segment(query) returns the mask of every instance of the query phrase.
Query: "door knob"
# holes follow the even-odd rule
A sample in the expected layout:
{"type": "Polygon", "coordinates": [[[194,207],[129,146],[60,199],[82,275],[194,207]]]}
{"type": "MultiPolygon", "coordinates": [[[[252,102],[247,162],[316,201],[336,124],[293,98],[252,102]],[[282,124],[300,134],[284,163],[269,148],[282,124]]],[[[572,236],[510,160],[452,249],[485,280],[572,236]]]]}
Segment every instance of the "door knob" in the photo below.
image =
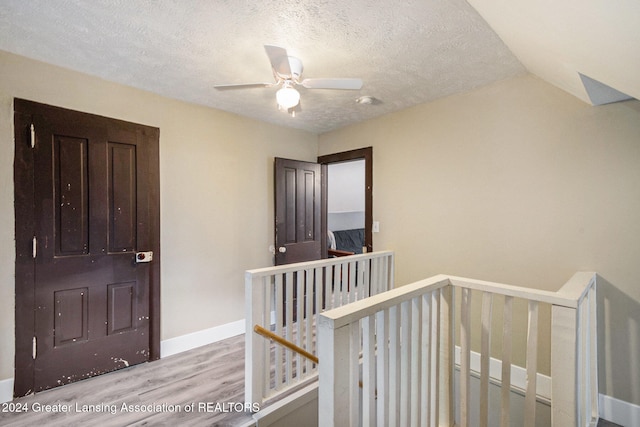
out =
{"type": "Polygon", "coordinates": [[[281,253],[285,253],[287,249],[285,248],[287,247],[281,246],[283,247],[279,247],[278,250],[281,253]]]}
{"type": "Polygon", "coordinates": [[[137,252],[135,258],[136,263],[148,263],[152,261],[153,259],[153,253],[152,251],[148,251],[146,252],[137,252]]]}

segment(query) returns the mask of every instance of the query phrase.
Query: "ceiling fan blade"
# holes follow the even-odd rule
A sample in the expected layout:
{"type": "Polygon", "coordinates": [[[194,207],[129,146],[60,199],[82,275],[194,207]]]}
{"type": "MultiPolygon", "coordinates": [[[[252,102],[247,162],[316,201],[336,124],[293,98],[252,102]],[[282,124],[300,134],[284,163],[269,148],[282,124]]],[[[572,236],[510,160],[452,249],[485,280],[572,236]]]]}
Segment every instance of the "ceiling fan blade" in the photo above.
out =
{"type": "Polygon", "coordinates": [[[271,87],[275,85],[275,83],[252,83],[248,84],[235,84],[219,85],[215,85],[214,88],[218,90],[242,89],[255,88],[271,87]]]}
{"type": "Polygon", "coordinates": [[[291,75],[291,71],[288,59],[288,55],[286,49],[280,47],[269,45],[265,45],[264,47],[267,55],[269,59],[274,72],[283,75],[291,75]]]}
{"type": "Polygon", "coordinates": [[[304,79],[300,84],[306,88],[313,89],[333,89],[356,90],[361,89],[363,83],[361,79],[353,78],[311,78],[309,79],[304,79]]]}

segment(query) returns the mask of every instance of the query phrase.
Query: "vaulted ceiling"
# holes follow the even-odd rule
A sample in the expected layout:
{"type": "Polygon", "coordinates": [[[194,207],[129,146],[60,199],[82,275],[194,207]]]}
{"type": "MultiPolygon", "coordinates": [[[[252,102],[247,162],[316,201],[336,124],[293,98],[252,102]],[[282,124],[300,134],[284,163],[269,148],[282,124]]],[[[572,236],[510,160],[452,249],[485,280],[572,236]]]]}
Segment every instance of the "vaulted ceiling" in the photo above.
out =
{"type": "Polygon", "coordinates": [[[320,133],[529,72],[589,103],[600,104],[630,97],[640,98],[640,3],[636,0],[558,0],[417,0],[391,1],[355,0],[291,0],[269,1],[213,0],[0,0],[0,49],[173,98],[204,105],[264,121],[320,133]],[[361,78],[364,84],[360,90],[307,89],[298,85],[302,107],[294,117],[277,109],[274,86],[221,91],[213,87],[219,84],[274,82],[274,77],[263,45],[281,46],[304,63],[303,78],[361,78]],[[362,95],[374,98],[370,104],[355,102],[362,95]]]}

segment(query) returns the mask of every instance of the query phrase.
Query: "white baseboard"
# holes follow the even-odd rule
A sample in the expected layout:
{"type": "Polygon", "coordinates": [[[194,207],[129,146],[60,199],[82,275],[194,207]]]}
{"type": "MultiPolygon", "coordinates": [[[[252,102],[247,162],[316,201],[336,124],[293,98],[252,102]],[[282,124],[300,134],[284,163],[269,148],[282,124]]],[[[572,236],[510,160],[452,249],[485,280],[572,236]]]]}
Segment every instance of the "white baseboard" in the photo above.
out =
{"type": "MultiPolygon", "coordinates": [[[[162,341],[161,344],[161,358],[167,357],[172,355],[239,335],[245,333],[245,320],[243,319],[237,321],[211,328],[162,341]]],[[[7,402],[13,400],[13,392],[14,378],[0,380],[0,402],[7,402]]]]}
{"type": "Polygon", "coordinates": [[[179,353],[186,351],[205,345],[213,343],[245,333],[245,320],[243,319],[237,321],[188,334],[161,341],[161,358],[167,357],[179,353]]]}
{"type": "Polygon", "coordinates": [[[625,427],[640,426],[640,406],[624,401],[606,395],[600,394],[599,397],[599,407],[600,417],[607,420],[625,427]]]}
{"type": "MultiPolygon", "coordinates": [[[[551,377],[538,373],[536,379],[537,397],[547,402],[551,402],[551,377]]],[[[512,365],[511,370],[511,387],[520,390],[526,390],[526,377],[527,379],[526,369],[520,366],[512,365]]],[[[502,370],[502,361],[491,357],[489,365],[490,379],[501,384],[502,370]]],[[[479,373],[481,364],[481,354],[472,351],[470,355],[470,370],[475,373],[479,373]]],[[[456,365],[460,365],[460,346],[455,346],[455,361],[456,365]]]]}
{"type": "Polygon", "coordinates": [[[13,398],[13,392],[14,378],[7,378],[9,379],[0,380],[0,403],[5,402],[11,401],[13,398]]]}
{"type": "MultiPolygon", "coordinates": [[[[599,417],[620,425],[624,427],[640,426],[640,406],[599,393],[599,417]]],[[[541,374],[537,374],[537,392],[538,398],[551,402],[551,378],[541,374]]],[[[526,388],[526,369],[513,365],[511,373],[511,382],[513,387],[523,390],[526,388]]],[[[494,381],[501,382],[501,361],[496,359],[491,358],[490,363],[490,378],[494,381]]],[[[480,354],[475,352],[471,352],[470,365],[471,372],[480,372],[480,354]]],[[[458,366],[460,362],[460,347],[456,346],[455,357],[455,362],[458,366]]]]}

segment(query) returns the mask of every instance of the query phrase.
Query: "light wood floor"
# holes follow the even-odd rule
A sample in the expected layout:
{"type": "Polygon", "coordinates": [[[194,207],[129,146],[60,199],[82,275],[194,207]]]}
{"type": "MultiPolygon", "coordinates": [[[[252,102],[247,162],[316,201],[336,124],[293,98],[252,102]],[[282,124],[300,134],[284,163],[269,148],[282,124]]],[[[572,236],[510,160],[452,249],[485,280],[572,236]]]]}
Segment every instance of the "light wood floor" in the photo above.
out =
{"type": "Polygon", "coordinates": [[[251,420],[250,414],[234,412],[230,407],[231,402],[244,403],[244,335],[229,339],[156,361],[135,366],[15,400],[11,403],[27,405],[29,411],[21,413],[0,413],[0,426],[204,426],[240,426],[251,420]],[[135,405],[167,405],[154,408],[151,412],[134,407],[132,412],[123,409],[123,403],[128,407],[135,405]],[[184,410],[193,403],[194,412],[188,413],[184,410]],[[96,412],[96,409],[106,409],[106,412],[96,412]],[[171,411],[170,405],[175,405],[175,412],[171,411]],[[43,405],[60,405],[48,408],[43,405]],[[110,413],[113,407],[115,414],[110,413]],[[53,412],[57,409],[64,412],[53,412]]]}
{"type": "MultiPolygon", "coordinates": [[[[156,361],[135,366],[15,400],[11,403],[25,405],[29,408],[28,412],[16,413],[0,413],[0,426],[107,426],[218,426],[222,427],[241,426],[251,421],[250,413],[226,412],[216,411],[216,403],[244,402],[244,335],[229,339],[156,361]],[[121,410],[123,405],[174,405],[181,408],[181,412],[170,412],[168,408],[157,410],[153,412],[133,411],[129,412],[121,410]],[[108,412],[83,411],[85,405],[100,405],[108,410],[115,406],[115,414],[108,412]],[[48,408],[44,405],[70,405],[61,412],[54,412],[55,407],[48,408]],[[186,413],[184,408],[194,404],[194,412],[186,413]],[[33,411],[40,405],[40,412],[33,411]]],[[[618,425],[601,420],[597,427],[613,427],[618,425]]]]}

